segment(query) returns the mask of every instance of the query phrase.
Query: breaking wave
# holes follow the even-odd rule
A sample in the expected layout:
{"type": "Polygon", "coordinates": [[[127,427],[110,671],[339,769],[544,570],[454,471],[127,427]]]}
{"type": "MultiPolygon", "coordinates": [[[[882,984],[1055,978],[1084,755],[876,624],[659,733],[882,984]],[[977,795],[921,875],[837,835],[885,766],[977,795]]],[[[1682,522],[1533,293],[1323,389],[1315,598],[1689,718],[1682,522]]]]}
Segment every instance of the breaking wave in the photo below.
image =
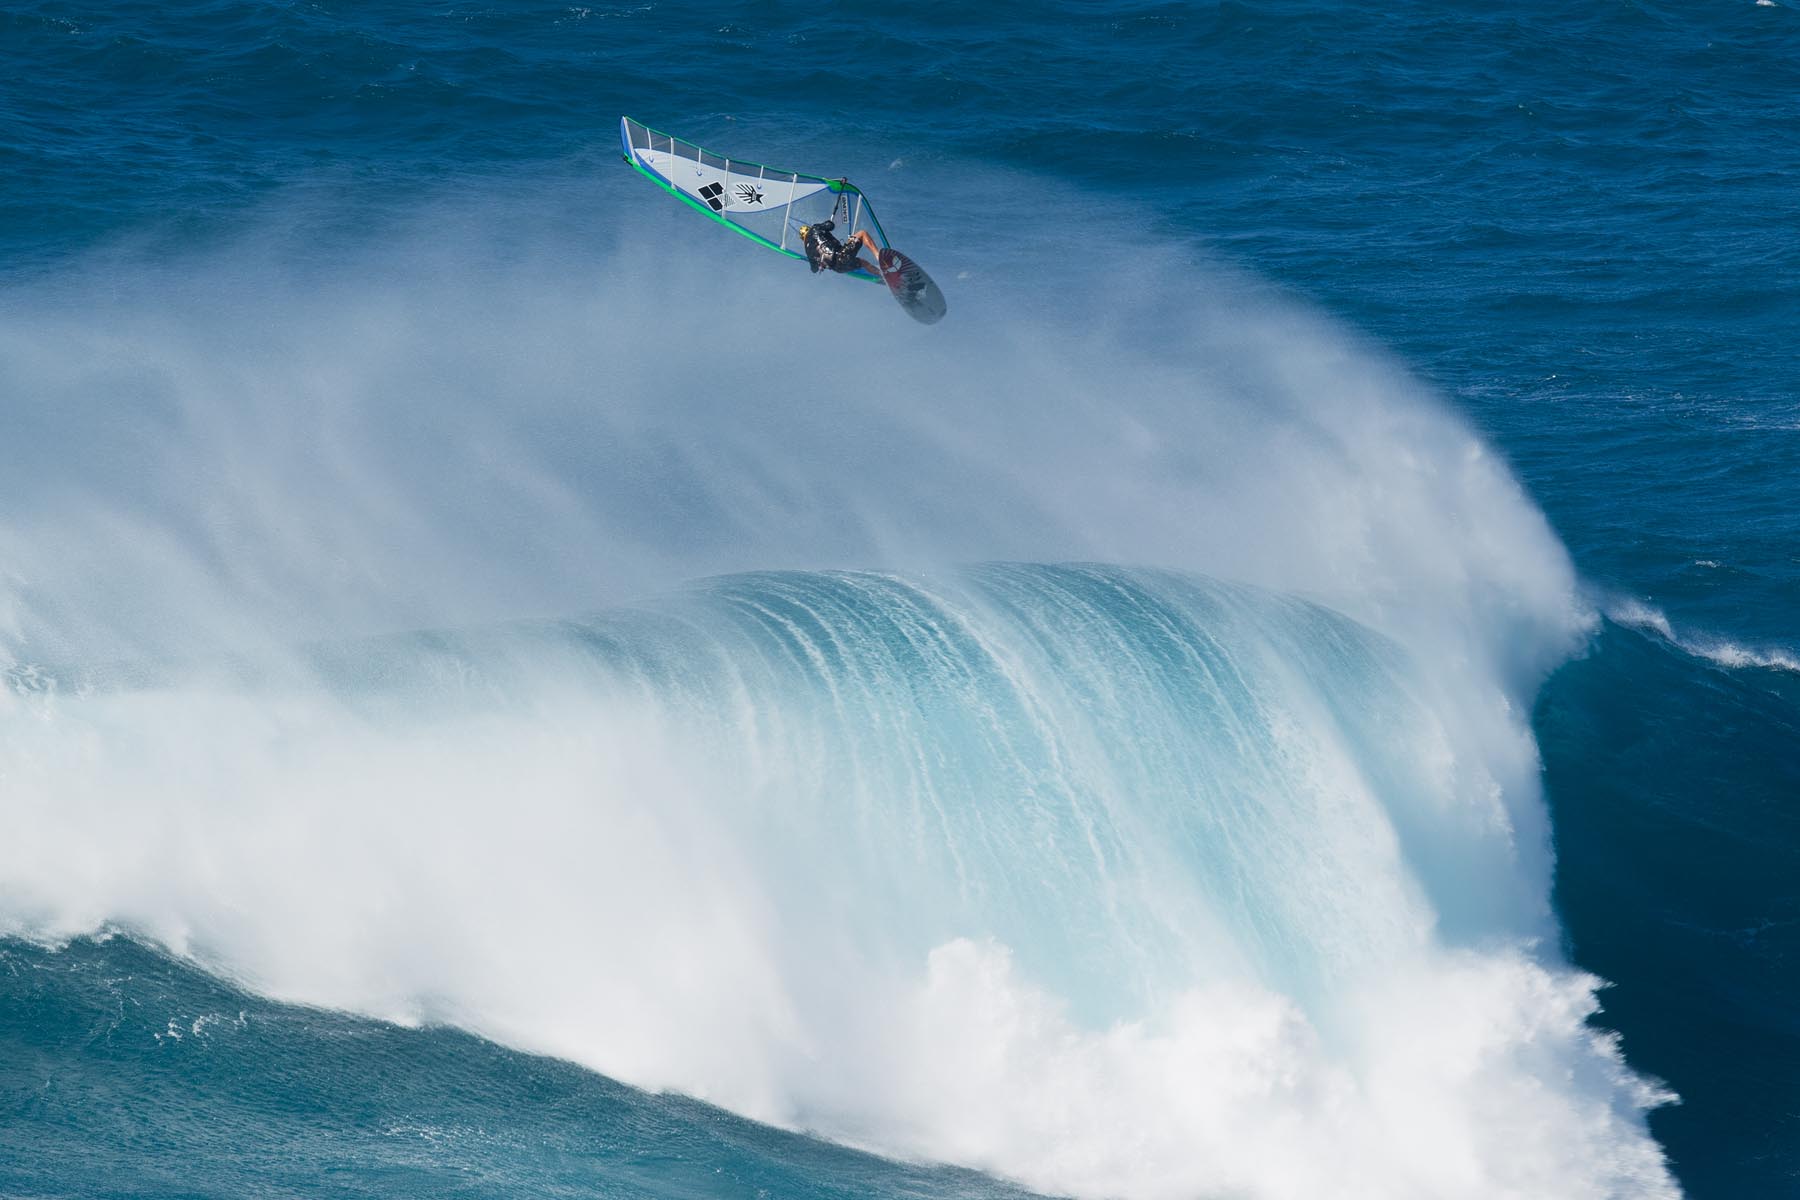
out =
{"type": "Polygon", "coordinates": [[[1051,279],[1084,303],[1075,320],[1003,307],[1012,290],[965,279],[955,327],[920,334],[875,305],[796,332],[816,282],[758,262],[731,283],[629,246],[513,245],[486,204],[460,199],[416,229],[306,261],[293,228],[173,267],[122,257],[84,274],[11,285],[0,357],[28,436],[0,449],[9,682],[0,699],[0,758],[16,833],[0,845],[0,929],[47,940],[118,926],[273,996],[414,1022],[439,1021],[888,1154],[959,1162],[1077,1195],[1672,1195],[1641,1110],[1667,1099],[1586,1023],[1600,983],[1561,962],[1549,905],[1549,840],[1526,717],[1535,686],[1590,627],[1562,547],[1485,444],[1377,354],[1249,283],[1195,268],[1180,279],[1051,279]],[[858,347],[821,374],[820,345],[858,347]]]}

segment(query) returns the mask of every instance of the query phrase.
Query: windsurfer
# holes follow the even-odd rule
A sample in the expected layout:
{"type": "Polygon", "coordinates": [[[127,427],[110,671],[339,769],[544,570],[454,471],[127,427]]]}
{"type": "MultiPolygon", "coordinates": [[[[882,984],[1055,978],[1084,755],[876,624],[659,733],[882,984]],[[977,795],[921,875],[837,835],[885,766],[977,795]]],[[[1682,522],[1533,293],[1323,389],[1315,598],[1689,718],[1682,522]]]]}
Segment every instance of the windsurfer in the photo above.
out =
{"type": "Polygon", "coordinates": [[[823,270],[846,273],[861,269],[879,277],[880,272],[875,263],[879,261],[880,247],[866,230],[857,229],[842,243],[833,235],[834,221],[827,220],[801,227],[800,233],[809,265],[814,274],[823,270]],[[871,261],[866,261],[857,255],[859,249],[868,251],[871,261]]]}

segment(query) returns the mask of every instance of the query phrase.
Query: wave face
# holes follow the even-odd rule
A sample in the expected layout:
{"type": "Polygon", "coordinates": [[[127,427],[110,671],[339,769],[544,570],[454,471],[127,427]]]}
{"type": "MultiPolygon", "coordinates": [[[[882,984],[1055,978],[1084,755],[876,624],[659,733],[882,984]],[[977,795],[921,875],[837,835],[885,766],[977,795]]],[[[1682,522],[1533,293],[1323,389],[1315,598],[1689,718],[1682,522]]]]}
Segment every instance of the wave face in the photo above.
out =
{"type": "Polygon", "coordinates": [[[645,607],[472,634],[392,637],[316,651],[276,672],[166,666],[156,678],[19,682],[3,748],[33,831],[0,860],[15,932],[56,939],[115,922],[274,996],[412,1023],[447,1021],[654,1089],[677,1089],[756,1117],[882,1151],[988,1168],[1045,1189],[1097,1195],[1649,1194],[1672,1191],[1637,1111],[1659,1099],[1587,1024],[1597,981],[1540,958],[1527,939],[1545,928],[1532,752],[1513,729],[1486,758],[1437,713],[1442,681],[1398,643],[1315,603],[1183,574],[1102,566],[994,565],[934,578],[793,571],[722,577],[645,607]]]}

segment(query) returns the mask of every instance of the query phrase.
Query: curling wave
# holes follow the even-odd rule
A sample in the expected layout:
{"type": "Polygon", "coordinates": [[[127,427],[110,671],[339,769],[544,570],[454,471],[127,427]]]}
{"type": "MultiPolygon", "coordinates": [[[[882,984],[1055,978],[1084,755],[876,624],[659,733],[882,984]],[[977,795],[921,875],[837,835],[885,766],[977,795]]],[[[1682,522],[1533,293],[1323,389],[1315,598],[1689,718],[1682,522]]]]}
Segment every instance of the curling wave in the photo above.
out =
{"type": "MultiPolygon", "coordinates": [[[[13,685],[0,694],[0,759],[15,836],[0,843],[0,931],[51,939],[120,926],[270,995],[412,1022],[439,1021],[886,1153],[965,1163],[1080,1196],[1671,1195],[1641,1110],[1662,1100],[1587,1023],[1599,984],[1560,961],[1549,903],[1549,843],[1526,712],[1538,682],[1588,628],[1566,556],[1502,462],[1381,356],[1239,279],[1065,279],[1098,316],[1071,330],[967,283],[955,323],[821,386],[814,343],[791,333],[806,283],[755,265],[735,285],[756,298],[721,321],[714,278],[631,249],[504,245],[518,198],[493,213],[478,199],[333,264],[296,267],[287,235],[174,266],[111,261],[100,275],[14,285],[0,351],[30,435],[0,446],[0,625],[13,685]],[[502,618],[588,609],[597,617],[520,624],[502,618]]],[[[882,344],[892,313],[841,313],[831,332],[882,344]]]]}

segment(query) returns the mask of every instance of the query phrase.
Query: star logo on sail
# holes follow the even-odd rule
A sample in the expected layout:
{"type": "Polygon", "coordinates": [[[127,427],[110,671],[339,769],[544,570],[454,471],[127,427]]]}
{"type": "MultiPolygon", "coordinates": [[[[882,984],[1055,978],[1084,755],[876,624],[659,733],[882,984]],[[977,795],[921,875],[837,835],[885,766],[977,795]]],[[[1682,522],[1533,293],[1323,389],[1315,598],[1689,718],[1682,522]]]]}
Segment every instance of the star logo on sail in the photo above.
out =
{"type": "Polygon", "coordinates": [[[740,183],[734,186],[737,198],[740,203],[746,204],[761,205],[764,201],[764,195],[761,189],[755,185],[747,183],[740,183]]]}

